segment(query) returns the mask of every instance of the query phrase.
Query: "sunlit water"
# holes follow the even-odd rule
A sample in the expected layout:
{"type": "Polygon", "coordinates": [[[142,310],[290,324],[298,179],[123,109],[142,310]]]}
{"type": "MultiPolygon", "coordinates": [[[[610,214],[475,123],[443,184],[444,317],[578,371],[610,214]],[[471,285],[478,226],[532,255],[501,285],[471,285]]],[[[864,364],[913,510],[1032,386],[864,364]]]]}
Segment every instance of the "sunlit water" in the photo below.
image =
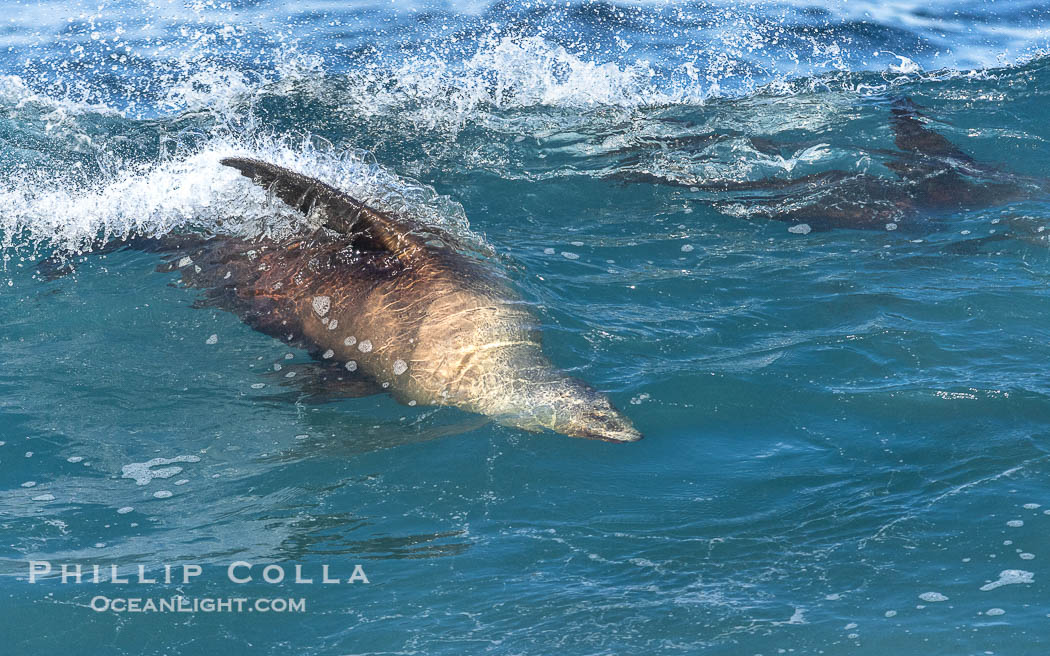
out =
{"type": "Polygon", "coordinates": [[[0,651],[22,654],[391,653],[1042,654],[1050,647],[1050,448],[1050,258],[1041,229],[1050,223],[1050,202],[1038,193],[981,208],[910,216],[894,229],[813,231],[760,217],[763,202],[783,210],[814,198],[713,191],[705,183],[795,178],[836,169],[892,178],[891,105],[910,97],[937,131],[978,160],[1033,179],[1049,176],[1050,14],[1040,2],[695,4],[501,3],[348,5],[339,3],[161,3],[6,2],[0,27],[0,406],[0,651]],[[150,252],[91,253],[103,241],[184,231],[261,236],[294,233],[298,218],[217,162],[232,153],[264,158],[327,180],[377,205],[450,229],[506,270],[543,324],[545,348],[555,362],[610,394],[647,437],[636,445],[614,445],[506,429],[456,410],[403,406],[386,396],[304,405],[273,365],[308,360],[219,310],[193,307],[198,292],[177,286],[150,252]],[[95,613],[86,604],[109,585],[25,581],[29,560],[123,566],[201,563],[205,573],[190,585],[126,585],[124,596],[302,596],[309,606],[303,615],[95,613]],[[324,563],[345,579],[362,563],[368,585],[231,584],[223,568],[233,560],[298,564],[317,579],[324,563]],[[36,273],[39,260],[56,252],[74,258],[75,274],[51,281],[36,273]]]}

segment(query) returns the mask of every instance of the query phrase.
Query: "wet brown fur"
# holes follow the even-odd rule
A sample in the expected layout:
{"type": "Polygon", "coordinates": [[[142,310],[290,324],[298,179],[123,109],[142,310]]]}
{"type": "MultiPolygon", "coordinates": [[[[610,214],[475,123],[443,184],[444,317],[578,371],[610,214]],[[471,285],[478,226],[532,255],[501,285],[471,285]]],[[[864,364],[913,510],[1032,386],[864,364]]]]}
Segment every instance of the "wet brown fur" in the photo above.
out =
{"type": "Polygon", "coordinates": [[[502,277],[477,259],[458,252],[453,237],[407,219],[381,213],[318,181],[263,162],[236,158],[223,161],[324,225],[307,236],[278,241],[217,238],[189,247],[181,243],[162,269],[180,272],[184,284],[205,290],[204,302],[236,313],[253,328],[293,345],[307,348],[319,361],[342,365],[346,376],[362,377],[408,404],[453,405],[531,431],[549,429],[569,435],[616,441],[633,441],[641,437],[607,399],[589,386],[556,370],[542,353],[533,318],[502,277]]]}

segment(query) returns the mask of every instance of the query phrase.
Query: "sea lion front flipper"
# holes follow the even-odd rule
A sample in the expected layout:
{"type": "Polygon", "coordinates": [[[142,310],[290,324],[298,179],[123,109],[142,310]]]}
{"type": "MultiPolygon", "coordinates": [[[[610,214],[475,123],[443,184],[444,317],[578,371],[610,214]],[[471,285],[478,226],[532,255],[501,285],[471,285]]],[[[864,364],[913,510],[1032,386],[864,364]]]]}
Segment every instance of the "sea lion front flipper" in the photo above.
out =
{"type": "Polygon", "coordinates": [[[927,127],[925,118],[913,102],[905,98],[895,100],[891,112],[891,123],[897,147],[902,151],[887,163],[888,167],[910,185],[910,197],[917,206],[932,209],[957,209],[990,205],[1001,191],[976,182],[977,178],[997,175],[991,167],[980,164],[942,135],[927,127]]]}
{"type": "Polygon", "coordinates": [[[891,123],[897,147],[906,152],[926,157],[952,161],[954,164],[971,165],[975,163],[972,158],[944,136],[927,127],[917,105],[908,98],[899,98],[893,104],[891,111],[891,123]]]}
{"type": "Polygon", "coordinates": [[[234,157],[222,159],[221,164],[237,169],[244,176],[267,189],[284,202],[306,215],[317,219],[325,227],[352,237],[355,247],[367,250],[386,250],[406,262],[425,248],[423,241],[414,235],[419,228],[414,222],[382,212],[319,180],[305,176],[285,168],[258,160],[234,157]]]}
{"type": "Polygon", "coordinates": [[[994,165],[977,161],[942,135],[929,128],[917,105],[904,97],[893,102],[891,123],[895,136],[895,143],[902,152],[886,165],[911,185],[910,196],[918,206],[935,209],[957,209],[987,207],[1023,197],[1040,189],[1040,181],[1014,175],[994,165]]]}

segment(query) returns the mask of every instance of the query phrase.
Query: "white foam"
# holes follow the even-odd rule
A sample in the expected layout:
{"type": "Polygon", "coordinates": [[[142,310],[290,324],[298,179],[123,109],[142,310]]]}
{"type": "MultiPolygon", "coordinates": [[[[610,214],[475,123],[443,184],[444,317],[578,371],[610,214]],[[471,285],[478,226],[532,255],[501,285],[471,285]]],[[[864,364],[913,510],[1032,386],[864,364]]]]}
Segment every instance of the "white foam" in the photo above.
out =
{"type": "Polygon", "coordinates": [[[412,216],[424,224],[441,228],[482,252],[489,247],[469,229],[462,206],[417,182],[401,178],[375,163],[366,152],[322,152],[305,143],[287,143],[271,139],[248,140],[217,137],[182,158],[156,163],[125,164],[116,174],[98,176],[90,185],[53,174],[43,184],[33,171],[10,175],[0,182],[0,246],[52,247],[74,254],[90,250],[99,240],[108,241],[140,236],[152,237],[189,229],[234,236],[257,237],[283,237],[306,227],[309,220],[220,162],[223,157],[242,156],[265,160],[323,180],[382,210],[412,216]]]}
{"type": "Polygon", "coordinates": [[[251,87],[246,77],[239,71],[222,68],[205,68],[183,78],[167,89],[162,104],[172,109],[184,110],[212,110],[223,116],[230,116],[234,114],[241,101],[251,93],[251,87]]]}
{"type": "Polygon", "coordinates": [[[930,591],[932,592],[926,592],[919,595],[919,598],[924,601],[931,603],[948,601],[948,597],[940,593],[930,591]]]}
{"type": "Polygon", "coordinates": [[[51,132],[57,132],[56,128],[67,126],[73,118],[88,113],[103,116],[120,116],[120,112],[104,104],[75,99],[66,94],[60,98],[35,91],[19,75],[0,75],[0,102],[22,110],[31,110],[46,121],[45,125],[51,132]]]}
{"type": "Polygon", "coordinates": [[[922,68],[914,61],[907,57],[890,53],[898,59],[898,63],[889,65],[889,70],[892,72],[906,74],[912,74],[921,72],[922,68]]]}
{"type": "Polygon", "coordinates": [[[169,478],[183,471],[182,467],[177,466],[165,467],[158,469],[151,469],[175,463],[196,463],[201,461],[200,457],[193,455],[184,455],[171,458],[156,458],[140,463],[131,463],[122,467],[122,477],[134,479],[137,485],[142,486],[146,485],[154,479],[164,479],[169,478]]]}
{"type": "Polygon", "coordinates": [[[989,591],[1007,585],[1032,583],[1034,580],[1034,573],[1022,570],[1004,570],[1000,572],[998,580],[986,584],[980,587],[980,591],[989,591]]]}
{"type": "Polygon", "coordinates": [[[400,65],[388,70],[373,69],[349,74],[354,112],[368,116],[407,113],[413,122],[425,127],[460,125],[494,108],[502,109],[547,106],[578,108],[605,106],[629,108],[667,104],[680,98],[683,93],[665,92],[653,81],[657,73],[645,62],[621,64],[588,60],[538,36],[507,36],[492,34],[481,39],[473,55],[461,63],[449,63],[428,55],[407,58],[400,65]]]}

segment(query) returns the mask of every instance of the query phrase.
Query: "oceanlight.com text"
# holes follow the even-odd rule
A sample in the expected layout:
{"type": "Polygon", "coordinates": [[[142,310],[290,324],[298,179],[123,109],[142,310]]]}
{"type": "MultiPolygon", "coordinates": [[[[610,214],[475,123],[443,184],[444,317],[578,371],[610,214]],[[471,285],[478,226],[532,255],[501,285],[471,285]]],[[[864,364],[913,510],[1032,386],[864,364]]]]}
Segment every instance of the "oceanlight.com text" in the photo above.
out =
{"type": "Polygon", "coordinates": [[[100,595],[92,598],[89,604],[90,608],[98,612],[112,611],[118,613],[234,613],[249,612],[272,613],[302,613],[306,611],[306,600],[302,598],[258,598],[254,599],[242,598],[191,598],[180,596],[153,598],[125,597],[109,597],[100,595]]]}

